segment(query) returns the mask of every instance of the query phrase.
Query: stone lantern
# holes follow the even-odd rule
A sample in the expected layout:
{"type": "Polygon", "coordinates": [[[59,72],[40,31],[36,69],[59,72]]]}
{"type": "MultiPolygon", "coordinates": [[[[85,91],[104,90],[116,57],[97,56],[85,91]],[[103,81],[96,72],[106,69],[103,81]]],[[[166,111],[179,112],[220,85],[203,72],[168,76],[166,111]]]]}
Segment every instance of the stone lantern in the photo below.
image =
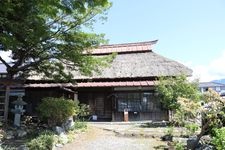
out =
{"type": "Polygon", "coordinates": [[[22,95],[19,95],[16,101],[13,101],[12,104],[16,105],[13,107],[15,108],[10,111],[13,112],[15,115],[14,120],[14,124],[16,127],[20,127],[21,115],[24,115],[22,114],[26,111],[23,109],[24,105],[28,104],[22,100],[22,95]]]}

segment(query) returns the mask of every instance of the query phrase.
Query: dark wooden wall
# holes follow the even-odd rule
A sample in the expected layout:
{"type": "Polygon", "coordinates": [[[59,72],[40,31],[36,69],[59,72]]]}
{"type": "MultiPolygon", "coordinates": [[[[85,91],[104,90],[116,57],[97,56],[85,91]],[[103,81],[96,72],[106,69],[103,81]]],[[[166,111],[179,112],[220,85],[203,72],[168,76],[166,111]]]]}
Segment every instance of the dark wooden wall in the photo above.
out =
{"type": "MultiPolygon", "coordinates": [[[[118,112],[116,106],[117,105],[116,96],[114,96],[118,93],[122,93],[119,91],[113,91],[113,89],[109,88],[83,88],[79,89],[78,90],[78,100],[82,103],[88,104],[90,106],[91,110],[91,115],[96,115],[100,118],[110,118],[110,120],[115,121],[123,121],[124,119],[124,113],[122,112],[118,112]]],[[[159,100],[158,98],[153,96],[152,98],[151,96],[151,103],[152,103],[151,107],[152,107],[150,112],[129,112],[129,120],[132,121],[148,120],[157,121],[168,120],[168,111],[163,109],[162,110],[159,104],[159,100]]],[[[130,92],[132,91],[121,91],[124,92],[130,92]]],[[[140,93],[144,91],[139,91],[140,93]]],[[[134,91],[132,92],[137,92],[138,91],[134,91]]]]}
{"type": "MultiPolygon", "coordinates": [[[[169,117],[168,119],[168,111],[164,110],[163,110],[159,112],[136,112],[138,113],[130,112],[128,113],[129,119],[129,121],[143,121],[147,120],[156,121],[160,121],[165,120],[163,121],[168,121],[169,117]]],[[[124,119],[124,113],[122,112],[114,112],[113,115],[113,121],[123,121],[124,119]]]]}
{"type": "Polygon", "coordinates": [[[79,89],[78,92],[78,99],[81,103],[85,103],[85,104],[89,105],[91,111],[91,115],[96,115],[101,119],[107,119],[111,120],[112,116],[112,99],[110,96],[111,92],[111,88],[86,88],[84,89],[79,89]]]}
{"type": "Polygon", "coordinates": [[[25,96],[24,99],[27,103],[26,108],[26,114],[29,115],[36,115],[37,113],[36,109],[37,107],[40,103],[43,98],[50,97],[63,97],[73,99],[75,94],[67,92],[59,88],[26,88],[25,92],[25,96]]]}

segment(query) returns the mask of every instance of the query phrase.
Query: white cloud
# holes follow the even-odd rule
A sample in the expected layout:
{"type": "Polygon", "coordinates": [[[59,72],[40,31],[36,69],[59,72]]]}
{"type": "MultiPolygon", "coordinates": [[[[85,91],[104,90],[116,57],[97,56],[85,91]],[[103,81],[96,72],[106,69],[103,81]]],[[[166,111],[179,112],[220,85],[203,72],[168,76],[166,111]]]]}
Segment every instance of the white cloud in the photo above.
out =
{"type": "Polygon", "coordinates": [[[193,64],[189,62],[190,63],[183,63],[185,64],[192,69],[193,69],[193,76],[192,78],[198,79],[202,82],[205,82],[225,78],[225,51],[223,51],[221,55],[217,58],[212,60],[212,61],[207,64],[203,65],[193,65],[193,64]]]}

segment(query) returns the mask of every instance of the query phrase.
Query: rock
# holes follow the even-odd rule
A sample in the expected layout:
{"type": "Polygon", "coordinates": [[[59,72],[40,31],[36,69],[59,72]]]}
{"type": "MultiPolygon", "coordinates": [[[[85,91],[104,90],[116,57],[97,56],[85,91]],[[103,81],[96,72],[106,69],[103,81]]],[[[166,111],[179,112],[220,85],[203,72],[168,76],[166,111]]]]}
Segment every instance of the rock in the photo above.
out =
{"type": "Polygon", "coordinates": [[[74,125],[73,117],[68,118],[65,122],[66,123],[62,123],[64,124],[62,125],[65,130],[67,130],[71,129],[74,125]]]}
{"type": "Polygon", "coordinates": [[[61,144],[55,144],[56,147],[62,148],[64,146],[61,144]]]}
{"type": "Polygon", "coordinates": [[[188,138],[183,138],[177,137],[173,137],[173,141],[177,141],[182,143],[186,145],[187,143],[188,138]]]}
{"type": "Polygon", "coordinates": [[[205,144],[203,145],[202,145],[198,148],[195,150],[214,150],[215,148],[211,145],[205,144]]]}
{"type": "Polygon", "coordinates": [[[162,141],[172,141],[173,140],[173,136],[171,135],[165,135],[161,137],[162,141]]]}
{"type": "Polygon", "coordinates": [[[187,144],[187,149],[191,149],[191,150],[195,148],[195,144],[196,144],[197,137],[190,137],[189,139],[188,137],[187,144]]]}
{"type": "Polygon", "coordinates": [[[17,131],[17,137],[21,138],[26,136],[27,134],[28,133],[24,130],[20,130],[22,129],[18,130],[17,131]]]}
{"type": "Polygon", "coordinates": [[[205,135],[201,137],[200,142],[202,144],[210,144],[212,140],[212,139],[209,135],[205,135]]]}
{"type": "Polygon", "coordinates": [[[18,147],[17,150],[29,150],[29,149],[26,145],[22,145],[18,147]]]}
{"type": "Polygon", "coordinates": [[[13,139],[16,137],[12,135],[6,135],[6,137],[4,137],[8,140],[13,139]]]}
{"type": "Polygon", "coordinates": [[[14,133],[12,130],[10,130],[6,132],[6,139],[9,140],[15,138],[14,133]]]}
{"type": "Polygon", "coordinates": [[[214,150],[214,147],[212,145],[208,145],[206,144],[204,145],[203,145],[201,150],[214,150]]]}
{"type": "Polygon", "coordinates": [[[67,135],[63,133],[64,134],[62,134],[59,136],[60,138],[61,143],[62,141],[62,144],[67,144],[69,140],[68,139],[67,135]]]}
{"type": "Polygon", "coordinates": [[[65,131],[62,127],[56,126],[55,128],[55,132],[59,135],[66,133],[65,132],[65,131]]]}

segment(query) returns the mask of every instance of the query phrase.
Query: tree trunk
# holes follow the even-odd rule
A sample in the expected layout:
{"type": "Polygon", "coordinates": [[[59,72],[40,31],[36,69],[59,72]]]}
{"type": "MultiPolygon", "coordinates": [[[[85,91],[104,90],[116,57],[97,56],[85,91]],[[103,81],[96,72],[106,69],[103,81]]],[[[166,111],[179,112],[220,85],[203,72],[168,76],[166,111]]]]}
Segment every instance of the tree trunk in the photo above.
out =
{"type": "Polygon", "coordinates": [[[210,121],[207,121],[202,127],[200,134],[197,135],[197,138],[194,145],[194,148],[197,148],[199,142],[201,138],[208,130],[210,121]]]}

